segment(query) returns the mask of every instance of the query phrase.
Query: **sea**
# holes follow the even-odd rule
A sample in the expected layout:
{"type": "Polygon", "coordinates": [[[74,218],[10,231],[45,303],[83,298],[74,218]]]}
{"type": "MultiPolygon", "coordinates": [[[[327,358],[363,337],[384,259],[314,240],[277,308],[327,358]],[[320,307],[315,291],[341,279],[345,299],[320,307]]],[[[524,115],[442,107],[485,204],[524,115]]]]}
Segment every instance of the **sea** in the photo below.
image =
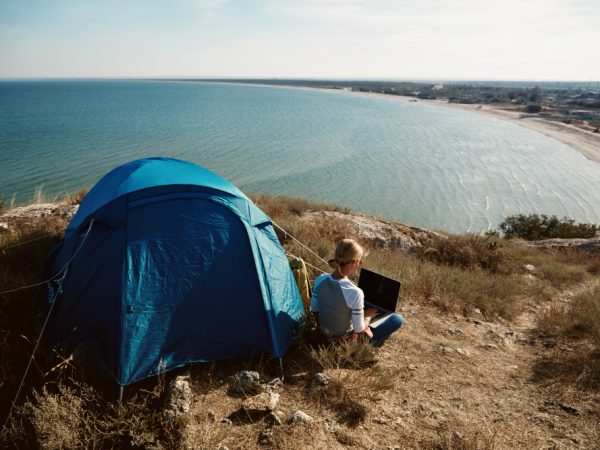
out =
{"type": "Polygon", "coordinates": [[[569,147],[532,130],[484,114],[418,102],[401,101],[396,98],[337,91],[206,82],[125,80],[0,81],[0,201],[26,203],[40,191],[50,199],[93,186],[102,176],[122,163],[145,157],[164,156],[191,161],[218,173],[247,193],[295,196],[345,206],[360,212],[430,228],[450,231],[479,233],[494,229],[509,215],[534,213],[556,215],[590,223],[600,223],[600,164],[590,161],[569,147]]]}

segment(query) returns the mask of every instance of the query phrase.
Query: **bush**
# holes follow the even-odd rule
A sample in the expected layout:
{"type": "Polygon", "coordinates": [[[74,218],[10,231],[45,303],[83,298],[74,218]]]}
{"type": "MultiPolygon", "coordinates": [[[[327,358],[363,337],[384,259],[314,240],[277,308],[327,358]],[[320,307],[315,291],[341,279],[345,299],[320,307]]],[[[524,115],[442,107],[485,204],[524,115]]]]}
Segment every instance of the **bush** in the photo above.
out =
{"type": "Polygon", "coordinates": [[[595,237],[600,230],[600,226],[595,224],[577,223],[572,219],[565,218],[559,219],[556,215],[551,216],[534,214],[528,215],[519,214],[514,216],[509,216],[501,223],[499,227],[505,238],[517,237],[527,240],[537,240],[555,238],[590,238],[595,237]]]}

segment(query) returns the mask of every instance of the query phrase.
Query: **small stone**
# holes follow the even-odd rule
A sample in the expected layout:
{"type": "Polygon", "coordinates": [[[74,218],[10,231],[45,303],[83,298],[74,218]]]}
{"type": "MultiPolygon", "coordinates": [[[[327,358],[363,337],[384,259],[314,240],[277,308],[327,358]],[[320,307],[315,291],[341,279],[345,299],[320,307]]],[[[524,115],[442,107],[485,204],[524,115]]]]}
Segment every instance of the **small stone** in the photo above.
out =
{"type": "Polygon", "coordinates": [[[482,325],[482,322],[478,320],[473,320],[473,322],[472,320],[473,324],[478,325],[482,325]]]}
{"type": "Polygon", "coordinates": [[[267,445],[272,443],[272,432],[269,430],[265,430],[260,432],[258,439],[258,443],[263,445],[267,445]]]}
{"type": "Polygon", "coordinates": [[[474,311],[475,313],[481,315],[482,313],[480,309],[479,308],[475,308],[474,311]]]}
{"type": "Polygon", "coordinates": [[[214,421],[216,418],[215,413],[213,411],[209,410],[207,413],[208,418],[214,421]]]}
{"type": "Polygon", "coordinates": [[[409,370],[417,370],[418,367],[417,366],[413,364],[409,364],[408,367],[409,370]]]}
{"type": "Polygon", "coordinates": [[[523,269],[527,272],[531,273],[535,271],[535,266],[531,264],[525,264],[524,266],[523,264],[523,269]]]}
{"type": "Polygon", "coordinates": [[[282,425],[282,422],[278,415],[274,412],[271,412],[267,417],[268,420],[274,425],[282,425]]]}
{"type": "Polygon", "coordinates": [[[454,319],[457,321],[463,321],[467,319],[464,316],[460,315],[455,315],[454,319]]]}
{"type": "Polygon", "coordinates": [[[447,355],[453,353],[453,349],[448,347],[443,346],[439,345],[441,346],[438,346],[436,351],[439,353],[447,355]]]}
{"type": "Polygon", "coordinates": [[[459,354],[463,356],[468,357],[470,356],[470,352],[467,349],[463,348],[456,348],[455,351],[459,354]]]}
{"type": "Polygon", "coordinates": [[[257,372],[251,371],[240,371],[231,377],[231,389],[235,392],[239,394],[247,395],[251,395],[260,393],[264,391],[264,387],[260,383],[260,376],[257,372]]]}
{"type": "Polygon", "coordinates": [[[278,390],[280,389],[284,386],[283,382],[281,378],[274,378],[268,383],[267,384],[268,388],[274,390],[278,390]]]}
{"type": "Polygon", "coordinates": [[[339,432],[340,427],[339,423],[333,420],[326,420],[325,425],[325,429],[326,431],[332,433],[336,433],[338,430],[339,432]]]}
{"type": "Polygon", "coordinates": [[[498,349],[498,346],[496,344],[490,343],[486,343],[482,346],[486,349],[489,350],[494,350],[498,349]]]}
{"type": "Polygon", "coordinates": [[[323,373],[316,373],[313,377],[313,383],[317,385],[321,385],[324,386],[329,384],[330,380],[328,376],[323,373]]]}
{"type": "Polygon", "coordinates": [[[289,420],[292,423],[311,423],[315,420],[312,417],[300,410],[296,410],[292,415],[289,420]]]}
{"type": "Polygon", "coordinates": [[[223,418],[220,422],[223,424],[228,425],[232,425],[233,423],[231,419],[227,418],[223,418]]]}
{"type": "Polygon", "coordinates": [[[377,417],[373,419],[373,422],[379,424],[384,425],[388,424],[388,420],[386,418],[382,417],[377,417]]]}
{"type": "Polygon", "coordinates": [[[280,398],[279,394],[269,391],[250,397],[246,398],[242,403],[243,408],[248,411],[273,411],[277,406],[279,402],[280,398]]]}
{"type": "Polygon", "coordinates": [[[451,328],[447,330],[449,334],[453,335],[464,334],[464,332],[462,329],[458,328],[451,328]]]}

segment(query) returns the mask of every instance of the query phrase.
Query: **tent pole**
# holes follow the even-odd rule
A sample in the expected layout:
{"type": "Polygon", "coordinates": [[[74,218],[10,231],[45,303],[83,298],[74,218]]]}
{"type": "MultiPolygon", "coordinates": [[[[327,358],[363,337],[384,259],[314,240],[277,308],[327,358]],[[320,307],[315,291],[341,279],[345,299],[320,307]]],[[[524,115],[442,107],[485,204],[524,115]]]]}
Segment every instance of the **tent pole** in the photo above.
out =
{"type": "Polygon", "coordinates": [[[122,385],[119,385],[118,403],[119,405],[119,407],[122,403],[124,388],[122,385]]]}
{"type": "Polygon", "coordinates": [[[280,356],[279,361],[280,368],[281,374],[281,379],[283,382],[284,378],[284,371],[283,360],[280,356]]]}

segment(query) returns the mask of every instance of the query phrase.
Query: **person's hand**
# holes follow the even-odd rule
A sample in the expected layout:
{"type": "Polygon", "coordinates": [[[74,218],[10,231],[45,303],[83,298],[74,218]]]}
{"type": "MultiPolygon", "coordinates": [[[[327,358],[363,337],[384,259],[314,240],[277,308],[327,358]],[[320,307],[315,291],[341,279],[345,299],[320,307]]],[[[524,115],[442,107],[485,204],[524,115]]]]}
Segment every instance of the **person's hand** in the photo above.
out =
{"type": "Polygon", "coordinates": [[[380,312],[376,309],[374,308],[370,308],[364,312],[365,319],[366,318],[372,318],[378,315],[379,313],[380,312]]]}

